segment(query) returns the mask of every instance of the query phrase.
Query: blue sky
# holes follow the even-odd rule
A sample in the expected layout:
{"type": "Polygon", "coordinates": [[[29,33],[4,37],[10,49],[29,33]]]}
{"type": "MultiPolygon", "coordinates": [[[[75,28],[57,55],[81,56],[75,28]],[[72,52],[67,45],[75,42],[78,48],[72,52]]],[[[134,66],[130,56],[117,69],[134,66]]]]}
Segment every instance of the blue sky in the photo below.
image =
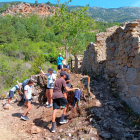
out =
{"type": "MultiPolygon", "coordinates": [[[[78,5],[85,6],[86,4],[90,4],[90,7],[94,7],[94,6],[106,8],[112,8],[127,7],[132,7],[132,6],[136,7],[140,7],[140,0],[71,0],[73,1],[69,4],[72,5],[78,5]]],[[[56,0],[38,0],[39,3],[45,3],[49,1],[52,3],[56,3],[56,0]]],[[[7,2],[16,1],[16,0],[4,0],[0,0],[0,2],[7,2]]],[[[36,1],[34,0],[22,0],[22,1],[26,2],[30,2],[33,3],[36,1]]],[[[61,3],[65,2],[67,0],[60,0],[61,3]]],[[[19,1],[21,0],[17,0],[17,1],[19,1]]]]}

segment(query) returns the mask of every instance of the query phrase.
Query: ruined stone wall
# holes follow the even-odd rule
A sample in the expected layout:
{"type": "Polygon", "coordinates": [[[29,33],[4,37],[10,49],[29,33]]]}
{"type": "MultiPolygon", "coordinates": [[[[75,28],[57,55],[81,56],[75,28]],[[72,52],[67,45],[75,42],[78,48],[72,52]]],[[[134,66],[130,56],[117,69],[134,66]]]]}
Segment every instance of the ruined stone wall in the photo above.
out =
{"type": "Polygon", "coordinates": [[[103,76],[106,80],[111,81],[113,80],[116,81],[119,92],[119,94],[122,100],[126,101],[129,106],[132,107],[135,112],[140,113],[140,43],[139,45],[140,39],[140,20],[137,20],[132,23],[125,24],[121,27],[115,26],[107,29],[104,33],[100,33],[96,35],[96,42],[95,44],[91,43],[87,46],[85,53],[84,51],[84,56],[82,64],[81,70],[84,74],[84,72],[90,73],[88,72],[93,72],[98,75],[103,75],[103,76]]]}

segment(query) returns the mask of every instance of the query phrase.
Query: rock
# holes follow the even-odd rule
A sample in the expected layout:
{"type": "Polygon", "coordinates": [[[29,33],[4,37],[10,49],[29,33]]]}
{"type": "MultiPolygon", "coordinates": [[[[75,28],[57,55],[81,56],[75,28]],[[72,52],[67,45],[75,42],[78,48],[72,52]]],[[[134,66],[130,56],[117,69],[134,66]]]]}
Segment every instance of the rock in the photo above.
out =
{"type": "Polygon", "coordinates": [[[61,133],[63,130],[64,129],[60,129],[59,132],[61,133]]]}
{"type": "Polygon", "coordinates": [[[140,55],[135,55],[137,56],[133,59],[132,64],[134,67],[134,68],[138,68],[140,65],[140,55]]]}
{"type": "Polygon", "coordinates": [[[70,138],[72,136],[70,132],[68,135],[70,138]]]}
{"type": "Polygon", "coordinates": [[[125,133],[124,136],[127,140],[128,139],[133,140],[134,138],[134,134],[125,133]]]}
{"type": "Polygon", "coordinates": [[[129,88],[129,93],[133,94],[132,95],[136,93],[137,93],[137,85],[131,85],[129,88]]]}
{"type": "Polygon", "coordinates": [[[128,91],[128,87],[124,79],[121,79],[119,82],[119,91],[124,92],[128,91]]]}
{"type": "Polygon", "coordinates": [[[90,140],[99,140],[99,138],[97,137],[91,137],[90,140]]]}
{"type": "Polygon", "coordinates": [[[47,137],[44,139],[48,140],[52,140],[53,139],[47,137]]]}
{"type": "Polygon", "coordinates": [[[111,138],[112,136],[112,134],[110,133],[105,132],[101,132],[100,135],[102,137],[108,139],[106,138],[111,138]]]}
{"type": "Polygon", "coordinates": [[[125,77],[126,81],[131,83],[131,82],[135,81],[134,80],[137,76],[136,69],[134,68],[128,68],[128,70],[125,77]]]}
{"type": "Polygon", "coordinates": [[[40,128],[36,126],[32,126],[31,130],[31,134],[37,134],[41,132],[41,129],[40,128]]]}
{"type": "Polygon", "coordinates": [[[97,129],[93,128],[91,128],[89,132],[89,136],[91,134],[97,135],[97,129]]]}
{"type": "Polygon", "coordinates": [[[109,109],[113,111],[115,110],[113,106],[109,106],[109,109]]]}
{"type": "Polygon", "coordinates": [[[32,139],[33,140],[38,140],[37,136],[33,136],[32,139]]]}
{"type": "Polygon", "coordinates": [[[14,108],[9,104],[6,104],[6,106],[5,104],[3,108],[5,109],[9,109],[9,110],[14,108]]]}
{"type": "Polygon", "coordinates": [[[126,27],[133,27],[138,26],[139,23],[137,22],[134,22],[126,24],[126,27]]]}
{"type": "Polygon", "coordinates": [[[38,140],[37,136],[33,136],[32,139],[33,140],[38,140]]]}

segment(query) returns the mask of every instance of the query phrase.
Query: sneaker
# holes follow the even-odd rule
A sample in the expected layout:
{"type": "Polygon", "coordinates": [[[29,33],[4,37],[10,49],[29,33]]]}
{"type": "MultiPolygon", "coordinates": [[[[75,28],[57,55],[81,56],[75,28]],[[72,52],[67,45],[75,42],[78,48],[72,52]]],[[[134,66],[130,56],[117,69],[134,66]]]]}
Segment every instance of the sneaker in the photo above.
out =
{"type": "Polygon", "coordinates": [[[61,108],[65,108],[65,106],[61,106],[61,108]]]}
{"type": "Polygon", "coordinates": [[[27,121],[28,120],[30,119],[26,116],[25,115],[27,121]]]}
{"type": "Polygon", "coordinates": [[[29,120],[30,119],[26,116],[21,116],[21,119],[27,121],[25,120],[29,120]]]}
{"type": "Polygon", "coordinates": [[[66,119],[62,120],[60,120],[60,124],[64,124],[68,122],[68,120],[66,119]]]}
{"type": "Polygon", "coordinates": [[[50,132],[55,133],[55,129],[51,128],[50,132]]]}
{"type": "Polygon", "coordinates": [[[47,100],[46,105],[49,105],[49,102],[47,100]]]}
{"type": "Polygon", "coordinates": [[[50,108],[54,105],[50,105],[50,104],[46,106],[46,108],[50,108]]]}

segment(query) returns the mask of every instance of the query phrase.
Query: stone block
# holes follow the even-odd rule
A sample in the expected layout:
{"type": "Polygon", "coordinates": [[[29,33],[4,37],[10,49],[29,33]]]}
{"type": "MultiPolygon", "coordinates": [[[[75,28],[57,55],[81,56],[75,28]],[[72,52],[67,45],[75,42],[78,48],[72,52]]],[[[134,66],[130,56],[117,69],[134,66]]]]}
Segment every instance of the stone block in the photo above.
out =
{"type": "Polygon", "coordinates": [[[127,87],[126,83],[124,79],[121,79],[119,82],[119,91],[122,92],[127,92],[128,90],[128,85],[127,87]]]}
{"type": "Polygon", "coordinates": [[[129,83],[133,83],[133,82],[137,76],[137,73],[135,68],[128,68],[128,70],[125,76],[125,80],[129,83]]]}
{"type": "Polygon", "coordinates": [[[127,92],[133,95],[135,95],[137,93],[137,89],[138,89],[137,85],[131,85],[129,88],[129,92],[127,92]]]}
{"type": "Polygon", "coordinates": [[[138,68],[140,65],[140,55],[135,55],[137,56],[133,59],[132,64],[134,68],[138,68]]]}
{"type": "Polygon", "coordinates": [[[124,75],[126,74],[128,67],[126,66],[122,68],[120,72],[124,75]]]}

